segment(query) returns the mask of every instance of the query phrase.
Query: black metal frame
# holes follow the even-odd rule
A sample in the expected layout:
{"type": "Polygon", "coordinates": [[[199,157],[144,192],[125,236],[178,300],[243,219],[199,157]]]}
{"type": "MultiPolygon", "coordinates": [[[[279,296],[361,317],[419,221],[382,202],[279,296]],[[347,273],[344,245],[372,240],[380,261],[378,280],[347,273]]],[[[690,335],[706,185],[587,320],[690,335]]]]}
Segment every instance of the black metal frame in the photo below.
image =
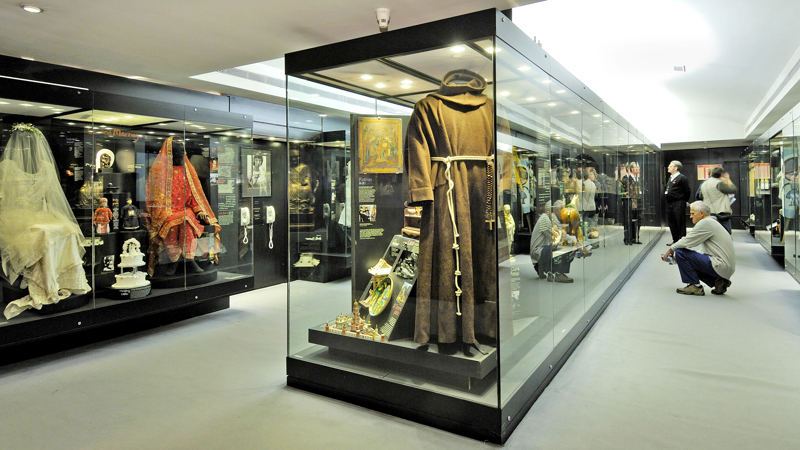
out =
{"type": "MultiPolygon", "coordinates": [[[[659,233],[628,266],[612,285],[562,340],[539,367],[503,407],[492,407],[343,370],[287,356],[287,385],[343,400],[470,437],[500,443],[505,441],[586,334],[633,271],[658,241],[659,233]]],[[[583,99],[647,144],[648,140],[632,127],[594,93],[545,52],[512,23],[509,17],[494,8],[461,16],[287,54],[285,58],[286,77],[306,78],[306,74],[369,60],[375,60],[449,46],[453,44],[490,37],[501,40],[525,56],[583,99]]],[[[307,77],[317,82],[325,82],[315,77],[307,77]]]]}

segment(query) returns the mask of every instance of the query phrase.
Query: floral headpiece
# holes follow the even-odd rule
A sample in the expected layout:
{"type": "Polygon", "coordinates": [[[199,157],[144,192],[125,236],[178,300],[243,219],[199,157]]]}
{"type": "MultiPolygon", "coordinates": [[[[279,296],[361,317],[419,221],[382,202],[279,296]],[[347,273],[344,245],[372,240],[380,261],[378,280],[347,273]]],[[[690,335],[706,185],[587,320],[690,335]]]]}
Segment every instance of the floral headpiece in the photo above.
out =
{"type": "Polygon", "coordinates": [[[34,132],[38,130],[31,124],[27,123],[26,123],[17,123],[12,125],[12,131],[25,131],[34,132]]]}

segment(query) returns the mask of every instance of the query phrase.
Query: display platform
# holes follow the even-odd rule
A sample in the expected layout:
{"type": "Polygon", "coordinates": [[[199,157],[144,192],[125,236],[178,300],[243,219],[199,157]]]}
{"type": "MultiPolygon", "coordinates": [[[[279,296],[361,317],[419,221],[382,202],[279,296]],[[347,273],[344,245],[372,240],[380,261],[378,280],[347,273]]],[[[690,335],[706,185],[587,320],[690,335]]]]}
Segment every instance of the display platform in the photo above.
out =
{"type": "Polygon", "coordinates": [[[781,238],[778,236],[774,236],[772,231],[768,230],[755,230],[754,236],[759,244],[772,256],[777,259],[782,259],[785,254],[785,244],[781,243],[781,238]]]}
{"type": "Polygon", "coordinates": [[[453,376],[462,378],[468,383],[470,378],[482,379],[496,368],[497,360],[495,353],[496,349],[489,346],[478,344],[474,346],[459,346],[459,351],[448,354],[440,353],[438,346],[434,344],[425,344],[421,345],[409,339],[383,342],[363,339],[325,331],[325,324],[309,330],[309,342],[335,349],[382,359],[410,366],[418,367],[445,372],[453,376]]]}

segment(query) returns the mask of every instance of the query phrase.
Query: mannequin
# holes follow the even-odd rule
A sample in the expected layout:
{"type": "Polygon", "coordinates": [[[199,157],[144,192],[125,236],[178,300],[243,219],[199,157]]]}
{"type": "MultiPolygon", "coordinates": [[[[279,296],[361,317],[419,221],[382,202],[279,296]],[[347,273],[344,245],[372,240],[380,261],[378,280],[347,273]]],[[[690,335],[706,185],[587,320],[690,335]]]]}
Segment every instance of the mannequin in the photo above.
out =
{"type": "Polygon", "coordinates": [[[57,303],[73,294],[83,294],[92,290],[87,282],[82,260],[85,250],[82,244],[84,238],[60,185],[54,159],[48,143],[40,131],[30,124],[15,124],[7,145],[0,157],[0,252],[2,256],[2,269],[11,284],[21,277],[21,288],[28,288],[28,295],[7,305],[4,314],[7,320],[30,308],[40,309],[45,305],[57,303]]]}
{"type": "Polygon", "coordinates": [[[126,201],[126,205],[122,207],[122,213],[123,229],[128,230],[134,230],[138,229],[140,225],[138,217],[139,215],[139,211],[137,207],[132,204],[132,199],[128,198],[126,201]]]}
{"type": "Polygon", "coordinates": [[[495,339],[497,318],[496,275],[496,240],[493,224],[498,213],[495,209],[494,104],[483,92],[487,86],[485,77],[462,68],[445,74],[438,91],[417,102],[408,125],[406,144],[409,172],[408,206],[421,206],[420,249],[418,262],[417,299],[414,340],[421,345],[433,340],[438,344],[474,344],[478,335],[495,339]]]}
{"type": "Polygon", "coordinates": [[[165,275],[170,276],[175,275],[181,256],[186,263],[186,271],[190,273],[199,273],[204,271],[194,260],[198,237],[204,232],[202,222],[214,227],[214,259],[216,263],[220,242],[219,233],[221,229],[204,193],[196,172],[186,156],[182,145],[173,145],[173,138],[169,137],[164,143],[149,173],[146,190],[146,205],[149,215],[148,226],[150,237],[148,272],[153,277],[155,266],[161,262],[165,253],[169,260],[165,275]]]}
{"type": "Polygon", "coordinates": [[[96,232],[99,234],[110,233],[109,224],[114,216],[112,212],[108,207],[108,203],[106,198],[100,198],[100,206],[94,213],[93,218],[93,222],[96,226],[96,232]]]}

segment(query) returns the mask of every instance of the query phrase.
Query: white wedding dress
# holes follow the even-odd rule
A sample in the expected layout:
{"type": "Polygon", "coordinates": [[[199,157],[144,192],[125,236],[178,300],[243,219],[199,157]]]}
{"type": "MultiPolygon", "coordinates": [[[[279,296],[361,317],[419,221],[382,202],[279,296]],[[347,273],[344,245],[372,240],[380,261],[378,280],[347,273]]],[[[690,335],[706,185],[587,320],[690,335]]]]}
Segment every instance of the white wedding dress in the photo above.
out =
{"type": "Polygon", "coordinates": [[[29,125],[14,125],[14,130],[4,151],[0,157],[0,255],[4,275],[11,284],[21,277],[21,287],[28,289],[29,295],[11,302],[5,307],[4,316],[9,319],[30,308],[40,309],[44,305],[53,304],[74,294],[83,294],[91,291],[81,262],[85,251],[82,245],[84,238],[60,185],[55,163],[49,145],[40,131],[29,125]]]}

